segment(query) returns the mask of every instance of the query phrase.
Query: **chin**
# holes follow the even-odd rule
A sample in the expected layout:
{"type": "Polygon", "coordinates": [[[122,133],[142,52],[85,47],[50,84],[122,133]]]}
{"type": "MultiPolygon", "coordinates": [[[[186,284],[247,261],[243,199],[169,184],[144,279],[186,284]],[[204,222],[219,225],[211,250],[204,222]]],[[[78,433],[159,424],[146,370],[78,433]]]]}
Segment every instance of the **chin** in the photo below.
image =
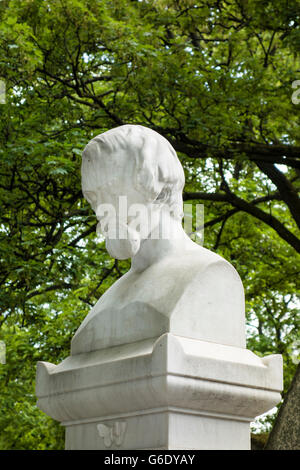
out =
{"type": "Polygon", "coordinates": [[[106,248],[111,257],[122,260],[132,258],[139,251],[140,245],[140,238],[135,238],[133,239],[120,239],[122,240],[114,239],[106,239],[106,248]]]}

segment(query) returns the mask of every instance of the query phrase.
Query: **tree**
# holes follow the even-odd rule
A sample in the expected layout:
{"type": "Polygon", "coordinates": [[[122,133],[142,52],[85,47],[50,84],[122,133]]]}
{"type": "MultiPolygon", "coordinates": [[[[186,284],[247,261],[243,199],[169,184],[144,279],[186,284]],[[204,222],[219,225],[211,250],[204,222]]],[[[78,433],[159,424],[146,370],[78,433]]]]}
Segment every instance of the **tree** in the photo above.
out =
{"type": "Polygon", "coordinates": [[[266,448],[269,450],[300,450],[300,402],[299,398],[300,392],[300,364],[299,364],[294,377],[283,404],[280,409],[278,417],[269,437],[266,448]]]}
{"type": "Polygon", "coordinates": [[[42,1],[3,0],[0,5],[0,75],[6,84],[6,103],[0,105],[1,203],[0,248],[1,252],[0,339],[7,343],[7,365],[0,365],[2,382],[0,426],[5,430],[1,448],[57,448],[62,445],[62,435],[54,425],[50,434],[45,431],[50,422],[36,410],[33,385],[35,362],[40,359],[58,362],[68,355],[71,337],[90,308],[104,291],[129,268],[129,263],[111,260],[95,234],[95,219],[81,193],[80,182],[81,151],[90,138],[112,127],[127,123],[142,124],[162,133],[177,150],[186,174],[185,201],[205,203],[205,246],[218,252],[236,266],[244,282],[247,305],[248,347],[258,354],[282,353],[285,361],[285,391],[290,383],[296,367],[292,357],[299,321],[296,296],[299,288],[299,149],[297,105],[292,102],[293,87],[299,68],[299,12],[295,3],[265,0],[199,1],[62,0],[42,1]],[[16,438],[14,430],[22,415],[24,435],[16,438]],[[38,432],[32,436],[33,421],[38,432]]]}

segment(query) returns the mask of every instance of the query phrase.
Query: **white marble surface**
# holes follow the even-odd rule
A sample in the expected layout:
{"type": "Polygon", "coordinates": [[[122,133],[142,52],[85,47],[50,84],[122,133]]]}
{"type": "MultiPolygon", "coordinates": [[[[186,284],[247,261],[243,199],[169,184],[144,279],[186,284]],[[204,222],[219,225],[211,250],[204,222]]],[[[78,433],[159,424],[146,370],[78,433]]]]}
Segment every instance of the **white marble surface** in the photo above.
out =
{"type": "MultiPolygon", "coordinates": [[[[82,172],[82,183],[83,193],[90,203],[98,218],[100,226],[109,224],[109,220],[104,222],[99,214],[105,215],[102,204],[113,206],[117,219],[120,211],[119,200],[126,197],[128,209],[134,203],[142,204],[147,214],[156,213],[146,232],[129,233],[129,239],[111,239],[108,233],[106,241],[108,248],[114,256],[122,258],[132,255],[131,270],[105,292],[81,324],[72,341],[72,355],[153,337],[169,332],[179,335],[236,346],[245,346],[244,290],[238,274],[232,265],[218,255],[194,243],[184,232],[181,222],[182,204],[183,170],[174,150],[162,136],[141,126],[129,126],[116,128],[93,139],[86,147],[83,153],[82,172]],[[163,236],[159,238],[152,238],[158,228],[163,236]]],[[[133,222],[129,216],[122,221],[127,228],[133,222]]]]}
{"type": "Polygon", "coordinates": [[[227,261],[197,245],[195,252],[182,253],[178,258],[165,259],[151,266],[141,273],[130,271],[113,285],[100,299],[84,320],[72,340],[72,354],[75,354],[158,336],[163,333],[170,332],[178,335],[236,346],[245,346],[244,292],[242,284],[236,271],[227,261]]]}
{"type": "Polygon", "coordinates": [[[249,440],[249,423],[256,416],[268,410],[278,403],[282,387],[282,356],[275,355],[262,359],[245,349],[185,338],[167,333],[158,338],[71,356],[56,367],[45,363],[38,363],[39,383],[37,387],[38,405],[43,411],[65,425],[67,430],[67,448],[102,449],[106,448],[97,427],[100,423],[112,427],[115,423],[126,422],[126,435],[119,445],[113,442],[107,447],[124,449],[161,448],[221,448],[226,448],[231,438],[231,449],[239,445],[244,446],[249,440]],[[207,429],[216,430],[209,447],[207,429]],[[156,430],[166,419],[169,424],[161,429],[159,438],[156,430]],[[199,431],[196,439],[193,430],[196,426],[199,431]],[[186,435],[183,442],[178,441],[180,435],[186,435]],[[136,433],[137,428],[144,430],[144,435],[140,432],[136,433]],[[150,424],[153,428],[153,436],[149,430],[150,424]],[[226,434],[231,430],[231,437],[226,434]],[[190,439],[188,447],[186,439],[190,439]],[[183,426],[182,432],[177,431],[183,426]]]}

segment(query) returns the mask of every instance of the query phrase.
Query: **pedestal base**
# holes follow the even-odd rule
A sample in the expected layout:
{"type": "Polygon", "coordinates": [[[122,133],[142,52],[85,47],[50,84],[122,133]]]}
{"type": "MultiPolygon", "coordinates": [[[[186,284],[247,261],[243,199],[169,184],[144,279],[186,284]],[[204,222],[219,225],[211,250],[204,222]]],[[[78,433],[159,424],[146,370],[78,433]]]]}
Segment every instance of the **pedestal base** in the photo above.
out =
{"type": "Polygon", "coordinates": [[[245,349],[165,334],[161,337],[93,352],[71,356],[57,366],[42,362],[38,364],[36,389],[39,407],[66,427],[66,449],[250,449],[250,434],[249,423],[257,416],[267,411],[280,401],[282,386],[282,357],[277,355],[260,358],[245,349]]]}
{"type": "Polygon", "coordinates": [[[73,450],[84,449],[97,450],[122,449],[187,450],[191,449],[220,450],[237,450],[250,449],[249,419],[238,419],[234,417],[210,414],[192,413],[188,409],[172,408],[149,410],[145,413],[129,415],[128,414],[85,422],[62,423],[66,426],[66,450],[73,450]],[[115,427],[116,423],[120,423],[119,443],[117,441],[115,427]],[[121,430],[121,423],[125,424],[121,430]]]}

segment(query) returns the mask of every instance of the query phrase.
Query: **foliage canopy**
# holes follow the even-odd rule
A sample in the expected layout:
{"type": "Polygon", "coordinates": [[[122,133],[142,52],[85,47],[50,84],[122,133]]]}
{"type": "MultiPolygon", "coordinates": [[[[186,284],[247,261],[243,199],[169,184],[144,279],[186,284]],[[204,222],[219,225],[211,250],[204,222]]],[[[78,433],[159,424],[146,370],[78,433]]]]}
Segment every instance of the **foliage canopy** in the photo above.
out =
{"type": "Polygon", "coordinates": [[[90,308],[113,282],[129,268],[129,263],[112,260],[96,237],[94,216],[81,194],[80,181],[81,150],[92,137],[112,127],[128,123],[145,125],[163,134],[177,150],[186,173],[185,200],[205,203],[205,246],[220,253],[236,267],[244,283],[247,307],[248,347],[258,354],[282,353],[284,357],[286,390],[295,371],[299,322],[296,297],[299,287],[300,166],[299,105],[292,102],[292,82],[299,78],[300,31],[298,3],[280,0],[197,0],[3,0],[0,4],[0,76],[6,85],[6,103],[0,105],[0,214],[1,286],[0,339],[6,342],[7,363],[0,366],[0,449],[55,449],[63,447],[62,429],[36,409],[34,391],[35,364],[39,359],[57,363],[68,355],[71,338],[90,308]]]}

